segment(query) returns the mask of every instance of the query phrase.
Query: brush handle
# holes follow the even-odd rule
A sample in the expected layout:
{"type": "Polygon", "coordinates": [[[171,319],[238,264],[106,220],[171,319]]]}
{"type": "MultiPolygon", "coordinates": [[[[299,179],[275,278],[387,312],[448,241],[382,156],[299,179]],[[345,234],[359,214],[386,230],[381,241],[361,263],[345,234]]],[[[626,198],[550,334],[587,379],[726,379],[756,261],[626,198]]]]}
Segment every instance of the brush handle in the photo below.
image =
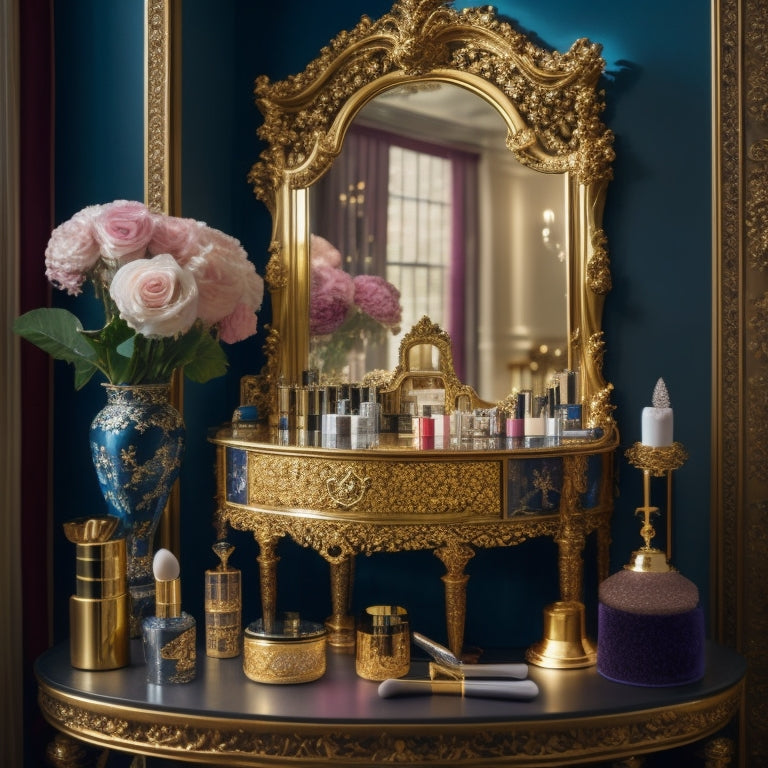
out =
{"type": "Polygon", "coordinates": [[[457,681],[449,680],[434,681],[402,679],[388,679],[379,684],[378,691],[380,698],[391,698],[405,696],[444,694],[468,697],[514,700],[530,700],[537,696],[539,692],[538,686],[532,680],[461,680],[457,681]]]}

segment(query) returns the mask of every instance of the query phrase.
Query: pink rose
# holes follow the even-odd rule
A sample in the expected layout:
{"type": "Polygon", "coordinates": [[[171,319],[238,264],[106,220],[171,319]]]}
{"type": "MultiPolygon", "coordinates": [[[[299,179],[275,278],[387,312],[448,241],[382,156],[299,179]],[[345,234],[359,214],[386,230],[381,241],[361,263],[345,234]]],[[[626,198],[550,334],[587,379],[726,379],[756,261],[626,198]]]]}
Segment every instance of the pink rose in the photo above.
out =
{"type": "Polygon", "coordinates": [[[354,297],[354,286],[351,276],[346,272],[342,270],[323,265],[316,265],[311,268],[310,301],[309,324],[310,335],[324,335],[332,333],[344,322],[352,305],[354,297]]]}
{"type": "Polygon", "coordinates": [[[132,329],[147,337],[169,337],[186,332],[195,322],[197,314],[198,291],[194,277],[189,271],[182,267],[168,254],[161,254],[149,259],[139,259],[123,265],[115,274],[110,287],[110,294],[121,316],[132,329]]]}
{"type": "Polygon", "coordinates": [[[200,237],[205,228],[204,224],[193,219],[159,215],[152,215],[153,227],[152,238],[148,244],[148,250],[153,255],[168,253],[172,255],[180,265],[185,266],[189,260],[200,248],[200,237]]]}
{"type": "Polygon", "coordinates": [[[221,320],[218,325],[220,339],[224,342],[232,344],[245,339],[255,334],[257,330],[257,315],[252,307],[243,303],[239,303],[231,314],[221,320]]]}
{"type": "Polygon", "coordinates": [[[354,303],[365,313],[381,324],[390,327],[394,327],[400,325],[402,314],[402,308],[400,302],[400,292],[396,287],[381,277],[373,275],[360,275],[353,278],[354,288],[354,303]]]}
{"type": "Polygon", "coordinates": [[[89,271],[97,264],[100,256],[99,245],[94,237],[93,220],[100,210],[100,206],[91,206],[82,210],[53,230],[45,252],[46,275],[50,282],[58,288],[65,290],[71,295],[78,295],[89,271]]]}
{"type": "Polygon", "coordinates": [[[94,221],[95,236],[100,245],[104,258],[123,263],[144,256],[153,233],[153,218],[149,210],[142,203],[133,201],[115,201],[115,202],[104,205],[94,221]]]}
{"type": "Polygon", "coordinates": [[[329,241],[313,233],[310,238],[310,258],[313,265],[319,266],[323,265],[336,268],[341,267],[342,261],[342,254],[329,241]]]}
{"type": "Polygon", "coordinates": [[[197,283],[199,294],[198,315],[207,325],[212,325],[232,314],[239,303],[246,303],[255,309],[260,306],[263,293],[263,283],[238,240],[215,229],[207,228],[201,235],[201,250],[190,259],[187,266],[194,276],[197,283]]]}

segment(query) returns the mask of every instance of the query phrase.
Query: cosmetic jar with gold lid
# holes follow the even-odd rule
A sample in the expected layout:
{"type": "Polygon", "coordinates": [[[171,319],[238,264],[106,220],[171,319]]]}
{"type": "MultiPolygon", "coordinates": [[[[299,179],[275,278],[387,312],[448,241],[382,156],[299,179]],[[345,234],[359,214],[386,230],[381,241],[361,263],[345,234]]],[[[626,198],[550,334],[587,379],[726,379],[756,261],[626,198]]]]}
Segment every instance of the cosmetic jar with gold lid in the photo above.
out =
{"type": "Polygon", "coordinates": [[[218,541],[211,547],[220,560],[217,568],[205,571],[205,615],[206,653],[209,657],[220,658],[231,658],[240,655],[243,635],[242,622],[241,571],[229,565],[228,560],[235,548],[226,541],[218,541]]]}
{"type": "Polygon", "coordinates": [[[112,538],[119,524],[119,519],[113,515],[93,518],[78,518],[63,525],[66,538],[76,545],[76,594],[70,597],[70,659],[73,667],[89,670],[105,670],[123,667],[129,663],[129,601],[126,572],[126,543],[124,538],[112,538]]]}
{"type": "Polygon", "coordinates": [[[323,624],[302,620],[297,613],[288,613],[266,624],[262,618],[250,623],[244,632],[243,669],[246,676],[255,682],[275,684],[290,684],[310,682],[321,678],[326,670],[326,643],[327,631],[323,624]]]}

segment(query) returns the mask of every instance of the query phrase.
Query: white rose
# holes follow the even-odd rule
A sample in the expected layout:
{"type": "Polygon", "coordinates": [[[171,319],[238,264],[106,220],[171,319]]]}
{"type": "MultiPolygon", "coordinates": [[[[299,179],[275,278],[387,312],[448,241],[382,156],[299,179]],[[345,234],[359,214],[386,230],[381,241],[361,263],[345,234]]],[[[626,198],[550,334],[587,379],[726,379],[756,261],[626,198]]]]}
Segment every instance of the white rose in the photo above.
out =
{"type": "Polygon", "coordinates": [[[117,271],[110,286],[110,294],[118,309],[121,316],[132,329],[147,337],[170,337],[187,331],[194,323],[197,317],[198,295],[197,284],[192,273],[180,266],[170,254],[161,254],[149,259],[141,259],[127,263],[117,271]]]}

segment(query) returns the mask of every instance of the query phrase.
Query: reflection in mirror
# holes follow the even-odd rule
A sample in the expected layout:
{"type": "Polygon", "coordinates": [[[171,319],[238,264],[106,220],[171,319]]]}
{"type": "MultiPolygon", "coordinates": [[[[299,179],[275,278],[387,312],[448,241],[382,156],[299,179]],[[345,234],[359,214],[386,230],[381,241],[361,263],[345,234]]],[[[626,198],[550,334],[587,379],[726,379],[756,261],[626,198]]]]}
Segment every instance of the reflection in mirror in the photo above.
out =
{"type": "Polygon", "coordinates": [[[567,174],[542,174],[521,164],[506,147],[507,125],[494,106],[461,86],[435,81],[391,88],[364,105],[345,135],[342,151],[329,170],[310,191],[311,231],[338,250],[341,268],[351,275],[376,275],[399,289],[402,314],[399,326],[360,325],[359,316],[333,333],[312,334],[310,342],[315,361],[352,379],[371,370],[395,368],[401,336],[425,315],[450,333],[457,376],[489,401],[501,400],[514,388],[541,388],[552,371],[564,368],[568,333],[567,271],[568,267],[567,174]]]}
{"type": "MultiPolygon", "coordinates": [[[[355,353],[361,368],[390,370],[398,335],[423,314],[451,333],[457,369],[482,399],[493,400],[528,382],[513,380],[536,366],[580,371],[586,424],[613,428],[611,386],[603,377],[603,305],[611,286],[610,263],[602,216],[614,155],[612,134],[601,121],[604,94],[597,86],[604,67],[600,46],[582,37],[563,53],[541,48],[486,7],[455,10],[450,0],[395,0],[390,12],[375,20],[365,17],[352,29],[340,32],[303,71],[278,82],[259,76],[254,92],[265,122],[258,129],[265,146],[248,177],[273,216],[273,229],[266,275],[274,313],[265,349],[268,362],[260,377],[243,377],[242,399],[258,401],[276,427],[275,395],[278,382],[298,383],[314,357],[327,356],[326,347],[309,340],[335,330],[313,328],[315,293],[312,289],[314,238],[321,237],[338,255],[338,270],[354,281],[368,280],[368,294],[387,299],[388,315],[374,319],[382,345],[365,344],[355,353]],[[477,143],[484,120],[474,113],[471,133],[445,119],[430,102],[408,121],[428,126],[410,129],[394,150],[368,152],[364,158],[375,168],[385,163],[386,174],[342,176],[330,189],[332,177],[345,161],[355,134],[403,134],[402,102],[442,97],[442,91],[469,99],[470,110],[492,108],[489,135],[477,143]],[[433,212],[414,230],[402,226],[403,217],[388,216],[389,210],[403,210],[416,192],[420,201],[414,207],[433,212]],[[436,158],[450,170],[429,185],[406,180],[436,158]],[[425,223],[448,227],[439,237],[425,223]],[[373,111],[385,111],[390,123],[383,123],[373,111]],[[551,287],[556,299],[551,305],[544,292],[551,287]],[[492,143],[500,125],[506,136],[492,143]],[[409,278],[401,274],[401,262],[411,270],[409,278]],[[439,276],[433,287],[426,274],[439,276]],[[350,245],[342,233],[355,235],[350,245]]],[[[451,116],[465,109],[451,104],[451,116]]]]}

